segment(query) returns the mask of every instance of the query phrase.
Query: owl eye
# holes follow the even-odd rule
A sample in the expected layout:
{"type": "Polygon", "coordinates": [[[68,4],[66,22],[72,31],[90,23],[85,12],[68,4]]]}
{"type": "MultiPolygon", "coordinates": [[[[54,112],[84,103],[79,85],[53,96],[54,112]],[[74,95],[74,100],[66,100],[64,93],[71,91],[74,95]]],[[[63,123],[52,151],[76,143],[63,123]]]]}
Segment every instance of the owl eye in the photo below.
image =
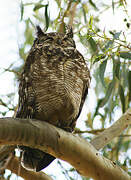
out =
{"type": "Polygon", "coordinates": [[[48,40],[53,41],[54,40],[53,37],[49,37],[45,40],[48,40]]]}
{"type": "Polygon", "coordinates": [[[54,39],[51,37],[47,37],[45,38],[41,38],[39,41],[39,43],[45,43],[52,42],[54,39]]]}

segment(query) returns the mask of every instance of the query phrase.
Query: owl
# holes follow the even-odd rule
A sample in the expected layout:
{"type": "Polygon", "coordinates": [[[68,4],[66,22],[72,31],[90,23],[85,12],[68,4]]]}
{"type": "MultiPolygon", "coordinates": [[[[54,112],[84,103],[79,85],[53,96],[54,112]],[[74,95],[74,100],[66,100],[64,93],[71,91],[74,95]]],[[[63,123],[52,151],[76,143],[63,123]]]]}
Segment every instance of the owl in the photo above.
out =
{"type": "MultiPolygon", "coordinates": [[[[20,78],[19,91],[19,98],[18,109],[16,114],[16,118],[22,118],[37,119],[41,121],[45,121],[65,130],[65,131],[72,132],[74,128],[83,106],[83,104],[87,95],[90,81],[90,75],[89,70],[83,57],[80,52],[76,48],[75,43],[73,39],[73,35],[72,28],[69,26],[66,27],[66,33],[59,33],[55,32],[47,33],[43,32],[41,28],[37,25],[37,37],[35,40],[27,58],[20,78]]],[[[22,157],[21,162],[22,166],[29,170],[32,170],[37,172],[43,169],[51,163],[55,158],[51,155],[37,149],[33,149],[29,147],[23,146],[19,146],[22,153],[22,157]]]]}

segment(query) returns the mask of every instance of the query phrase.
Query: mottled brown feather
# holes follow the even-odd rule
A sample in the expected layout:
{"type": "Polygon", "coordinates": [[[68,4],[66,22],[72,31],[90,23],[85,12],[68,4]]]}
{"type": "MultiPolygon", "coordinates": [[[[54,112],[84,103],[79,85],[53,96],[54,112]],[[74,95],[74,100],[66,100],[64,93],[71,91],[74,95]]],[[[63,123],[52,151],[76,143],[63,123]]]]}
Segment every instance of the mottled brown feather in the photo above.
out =
{"type": "MultiPolygon", "coordinates": [[[[34,118],[38,119],[42,121],[46,121],[67,131],[72,132],[75,126],[76,121],[80,113],[87,94],[90,80],[90,74],[87,66],[85,61],[83,57],[76,48],[73,38],[72,30],[69,26],[67,29],[66,34],[58,33],[49,33],[45,34],[39,27],[37,27],[38,31],[37,33],[37,37],[30,51],[25,64],[23,72],[20,79],[19,92],[19,102],[18,109],[16,117],[23,118],[34,118]]],[[[55,158],[50,155],[38,150],[27,147],[20,147],[23,153],[23,158],[22,162],[25,167],[31,170],[39,171],[49,164],[55,158]]]]}

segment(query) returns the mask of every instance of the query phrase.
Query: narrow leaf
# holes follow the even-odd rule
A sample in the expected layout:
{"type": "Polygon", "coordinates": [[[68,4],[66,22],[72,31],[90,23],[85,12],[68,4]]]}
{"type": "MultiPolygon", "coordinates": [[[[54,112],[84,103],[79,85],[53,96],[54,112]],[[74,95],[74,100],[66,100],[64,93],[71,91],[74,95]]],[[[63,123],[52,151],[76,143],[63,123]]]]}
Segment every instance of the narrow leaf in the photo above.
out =
{"type": "Polygon", "coordinates": [[[113,63],[113,76],[114,78],[117,77],[117,79],[120,79],[120,66],[121,62],[119,60],[115,60],[113,56],[112,55],[113,63]]]}
{"type": "Polygon", "coordinates": [[[131,60],[131,53],[127,52],[120,52],[120,57],[122,57],[122,58],[131,60]]]}
{"type": "Polygon", "coordinates": [[[92,28],[93,20],[93,16],[90,16],[89,23],[89,27],[92,28]]]}
{"type": "Polygon", "coordinates": [[[82,4],[82,9],[84,17],[84,20],[86,24],[87,22],[86,13],[85,8],[85,4],[82,4]]]}
{"type": "Polygon", "coordinates": [[[114,38],[115,39],[119,39],[119,37],[121,33],[121,31],[119,32],[114,33],[113,39],[114,38]]]}
{"type": "Polygon", "coordinates": [[[24,10],[24,5],[22,1],[21,0],[20,9],[21,13],[21,17],[20,19],[22,22],[24,10]]]}
{"type": "Polygon", "coordinates": [[[100,105],[100,107],[102,107],[106,104],[110,97],[114,88],[115,81],[113,79],[109,84],[107,89],[106,94],[100,105]]]}
{"type": "Polygon", "coordinates": [[[103,86],[105,87],[104,76],[105,71],[107,63],[107,59],[105,60],[100,64],[99,71],[100,80],[101,80],[103,86]]]}
{"type": "Polygon", "coordinates": [[[112,5],[113,15],[114,13],[114,9],[115,5],[113,0],[112,1],[112,5]]]}
{"type": "Polygon", "coordinates": [[[119,37],[122,31],[118,32],[109,31],[110,33],[113,37],[113,39],[119,39],[119,37]]]}
{"type": "Polygon", "coordinates": [[[99,110],[101,102],[102,104],[103,99],[102,97],[102,99],[98,99],[96,108],[93,118],[93,120],[95,116],[99,114],[98,110],[99,110]]]}
{"type": "Polygon", "coordinates": [[[97,45],[95,41],[91,36],[88,40],[89,43],[92,50],[92,51],[96,53],[97,49],[97,45]]]}
{"type": "Polygon", "coordinates": [[[49,26],[49,22],[48,9],[48,5],[49,4],[45,5],[45,16],[46,26],[45,30],[46,32],[49,26]]]}
{"type": "Polygon", "coordinates": [[[119,93],[122,107],[122,111],[124,114],[125,110],[125,101],[124,90],[121,84],[119,84],[119,93]]]}
{"type": "Polygon", "coordinates": [[[103,50],[107,50],[109,48],[113,45],[113,41],[111,40],[107,41],[107,42],[104,48],[103,49],[103,50]]]}
{"type": "Polygon", "coordinates": [[[129,101],[131,101],[131,71],[129,71],[128,74],[128,81],[129,93],[129,101]]]}
{"type": "Polygon", "coordinates": [[[36,4],[33,10],[34,11],[39,10],[41,8],[45,7],[47,5],[37,4],[36,4]]]}
{"type": "Polygon", "coordinates": [[[92,0],[89,0],[89,2],[94,8],[94,9],[98,10],[98,9],[95,4],[92,0]]]}

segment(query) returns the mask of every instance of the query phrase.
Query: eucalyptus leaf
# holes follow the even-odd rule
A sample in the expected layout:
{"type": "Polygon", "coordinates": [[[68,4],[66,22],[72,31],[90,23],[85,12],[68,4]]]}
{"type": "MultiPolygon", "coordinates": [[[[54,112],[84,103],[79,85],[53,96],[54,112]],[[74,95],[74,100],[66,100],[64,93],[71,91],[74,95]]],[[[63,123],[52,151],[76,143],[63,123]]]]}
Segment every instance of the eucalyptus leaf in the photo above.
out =
{"type": "Polygon", "coordinates": [[[131,101],[131,71],[129,71],[128,74],[128,81],[129,93],[129,101],[131,101]]]}
{"type": "Polygon", "coordinates": [[[101,80],[103,86],[105,87],[104,76],[105,71],[107,63],[107,59],[105,60],[100,64],[99,71],[100,80],[101,80]]]}
{"type": "Polygon", "coordinates": [[[20,9],[20,13],[21,17],[20,19],[22,22],[23,18],[24,10],[24,5],[22,1],[21,0],[20,9]]]}
{"type": "Polygon", "coordinates": [[[108,101],[111,95],[114,88],[115,82],[115,80],[112,80],[109,84],[104,98],[103,99],[100,105],[100,107],[103,107],[108,101]]]}
{"type": "Polygon", "coordinates": [[[50,20],[48,14],[48,3],[45,7],[45,16],[46,26],[45,30],[46,32],[49,26],[49,22],[50,20]]]}
{"type": "Polygon", "coordinates": [[[97,45],[95,41],[91,36],[88,40],[89,46],[90,44],[91,49],[95,54],[97,50],[97,45]]]}
{"type": "Polygon", "coordinates": [[[113,61],[113,77],[117,77],[117,79],[120,79],[120,68],[121,62],[119,60],[115,60],[114,57],[112,57],[113,61]]]}
{"type": "Polygon", "coordinates": [[[34,11],[39,10],[41,8],[45,7],[47,5],[37,4],[36,4],[33,10],[34,11]]]}
{"type": "Polygon", "coordinates": [[[119,39],[119,37],[121,33],[121,30],[120,32],[112,33],[114,39],[119,39]]]}
{"type": "Polygon", "coordinates": [[[92,0],[89,0],[89,3],[93,6],[95,10],[99,10],[98,9],[95,4],[92,0]]]}
{"type": "Polygon", "coordinates": [[[122,85],[120,83],[119,85],[119,93],[122,107],[122,111],[124,114],[125,110],[125,102],[124,89],[122,85]]]}
{"type": "Polygon", "coordinates": [[[85,12],[84,4],[82,4],[82,8],[84,19],[85,23],[87,23],[86,10],[85,12]]]}
{"type": "Polygon", "coordinates": [[[112,40],[108,40],[107,43],[106,43],[104,48],[103,49],[104,51],[108,49],[112,46],[114,41],[112,40]]]}
{"type": "Polygon", "coordinates": [[[127,52],[120,52],[120,57],[124,58],[122,59],[127,59],[131,60],[131,53],[127,52]]]}

